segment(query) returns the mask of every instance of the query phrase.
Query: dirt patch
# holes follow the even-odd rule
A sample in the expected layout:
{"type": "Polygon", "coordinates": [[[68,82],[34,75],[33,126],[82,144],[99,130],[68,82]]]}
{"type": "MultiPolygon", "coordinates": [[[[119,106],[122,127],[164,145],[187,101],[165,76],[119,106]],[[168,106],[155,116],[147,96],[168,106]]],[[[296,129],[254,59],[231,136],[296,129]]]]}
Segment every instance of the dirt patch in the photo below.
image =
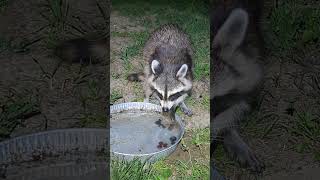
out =
{"type": "Polygon", "coordinates": [[[139,32],[147,30],[142,26],[137,25],[134,20],[133,22],[132,19],[129,18],[124,16],[121,16],[120,13],[114,10],[112,10],[110,16],[110,31],[113,32],[127,33],[130,32],[139,32]]]}
{"type": "Polygon", "coordinates": [[[68,24],[65,29],[56,30],[51,21],[44,17],[52,17],[52,12],[45,9],[45,5],[46,1],[35,1],[29,2],[18,0],[10,1],[0,17],[1,22],[0,29],[1,38],[7,45],[0,55],[1,66],[0,69],[1,83],[0,95],[6,99],[11,97],[7,94],[29,96],[33,94],[37,95],[31,98],[37,98],[40,114],[22,120],[12,133],[11,136],[16,136],[50,129],[80,127],[89,127],[93,124],[83,124],[88,115],[97,116],[104,115],[108,91],[106,91],[106,61],[96,65],[82,67],[78,64],[63,64],[57,68],[59,59],[53,55],[53,46],[49,43],[58,44],[63,40],[78,37],[86,36],[86,34],[95,33],[96,29],[103,31],[102,27],[106,24],[98,10],[95,0],[91,2],[85,1],[78,1],[75,3],[70,2],[68,15],[65,20],[68,24]],[[77,31],[76,28],[81,29],[82,32],[77,31]]]}
{"type": "Polygon", "coordinates": [[[192,103],[188,103],[191,104],[198,104],[196,105],[191,105],[192,109],[194,113],[192,117],[187,117],[189,116],[183,115],[183,117],[186,122],[186,127],[187,129],[206,128],[210,126],[210,114],[208,110],[210,108],[207,99],[209,96],[209,81],[207,80],[201,80],[203,81],[198,81],[194,83],[193,91],[192,96],[192,103]]]}

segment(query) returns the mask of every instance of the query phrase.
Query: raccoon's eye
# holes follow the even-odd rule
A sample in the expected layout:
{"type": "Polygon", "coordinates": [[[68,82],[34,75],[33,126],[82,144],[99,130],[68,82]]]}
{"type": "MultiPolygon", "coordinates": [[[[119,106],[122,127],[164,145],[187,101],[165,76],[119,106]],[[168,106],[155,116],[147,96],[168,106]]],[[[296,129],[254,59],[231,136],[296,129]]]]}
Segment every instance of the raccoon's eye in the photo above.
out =
{"type": "Polygon", "coordinates": [[[155,91],[158,97],[162,100],[163,100],[163,97],[161,93],[159,93],[156,89],[155,91]]]}
{"type": "Polygon", "coordinates": [[[182,92],[178,92],[176,93],[175,93],[169,96],[169,100],[172,101],[173,101],[179,98],[182,94],[182,92]]]}

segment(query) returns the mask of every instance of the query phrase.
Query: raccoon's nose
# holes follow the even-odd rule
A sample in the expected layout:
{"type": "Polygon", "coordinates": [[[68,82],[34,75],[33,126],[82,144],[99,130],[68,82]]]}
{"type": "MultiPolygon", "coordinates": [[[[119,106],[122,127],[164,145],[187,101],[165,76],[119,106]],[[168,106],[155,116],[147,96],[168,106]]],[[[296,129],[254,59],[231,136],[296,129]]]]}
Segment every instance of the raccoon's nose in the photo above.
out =
{"type": "Polygon", "coordinates": [[[162,108],[163,112],[168,112],[169,110],[169,108],[165,107],[162,108]]]}

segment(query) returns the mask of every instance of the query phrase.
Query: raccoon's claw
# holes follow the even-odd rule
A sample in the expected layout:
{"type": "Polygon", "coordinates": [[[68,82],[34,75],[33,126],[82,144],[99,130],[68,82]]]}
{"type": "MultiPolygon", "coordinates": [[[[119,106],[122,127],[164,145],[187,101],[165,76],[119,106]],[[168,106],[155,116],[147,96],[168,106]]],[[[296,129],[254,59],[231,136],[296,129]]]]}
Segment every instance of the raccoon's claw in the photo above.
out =
{"type": "Polygon", "coordinates": [[[239,150],[234,149],[230,149],[228,150],[227,150],[233,157],[234,158],[238,161],[240,165],[244,167],[248,167],[252,172],[259,174],[261,174],[265,168],[264,162],[263,164],[250,149],[237,149],[239,150]],[[233,151],[235,152],[232,152],[233,151]]]}
{"type": "Polygon", "coordinates": [[[192,116],[193,114],[192,110],[188,109],[182,109],[183,113],[187,115],[188,116],[192,116]]]}
{"type": "Polygon", "coordinates": [[[265,167],[264,163],[260,162],[260,161],[253,152],[252,153],[250,149],[248,149],[243,152],[237,154],[237,159],[242,166],[248,167],[251,171],[255,173],[260,174],[262,173],[265,167]]]}
{"type": "Polygon", "coordinates": [[[230,134],[225,137],[224,142],[224,147],[225,149],[231,157],[235,159],[239,162],[241,166],[246,167],[247,167],[253,172],[257,174],[261,174],[265,168],[265,167],[264,163],[260,161],[247,145],[238,135],[235,131],[232,130],[230,134]]]}
{"type": "Polygon", "coordinates": [[[249,166],[251,171],[255,173],[260,174],[264,171],[265,168],[265,164],[259,160],[253,152],[249,152],[247,159],[247,166],[249,166]]]}
{"type": "Polygon", "coordinates": [[[180,105],[180,107],[183,113],[187,115],[188,116],[192,116],[193,114],[192,110],[187,107],[183,101],[180,105]]]}

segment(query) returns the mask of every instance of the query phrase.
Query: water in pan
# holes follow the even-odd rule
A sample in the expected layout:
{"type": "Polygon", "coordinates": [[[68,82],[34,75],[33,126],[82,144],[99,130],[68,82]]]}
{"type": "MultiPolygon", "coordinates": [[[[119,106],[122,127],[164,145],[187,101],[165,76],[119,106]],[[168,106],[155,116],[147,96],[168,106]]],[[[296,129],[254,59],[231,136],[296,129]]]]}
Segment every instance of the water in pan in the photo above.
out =
{"type": "Polygon", "coordinates": [[[147,154],[157,152],[161,150],[165,149],[176,143],[176,141],[180,138],[181,134],[180,128],[175,128],[170,130],[164,126],[161,122],[164,122],[164,118],[161,114],[157,113],[149,113],[141,112],[137,113],[127,112],[112,115],[110,125],[111,125],[110,138],[111,151],[114,152],[129,154],[147,154]]]}

